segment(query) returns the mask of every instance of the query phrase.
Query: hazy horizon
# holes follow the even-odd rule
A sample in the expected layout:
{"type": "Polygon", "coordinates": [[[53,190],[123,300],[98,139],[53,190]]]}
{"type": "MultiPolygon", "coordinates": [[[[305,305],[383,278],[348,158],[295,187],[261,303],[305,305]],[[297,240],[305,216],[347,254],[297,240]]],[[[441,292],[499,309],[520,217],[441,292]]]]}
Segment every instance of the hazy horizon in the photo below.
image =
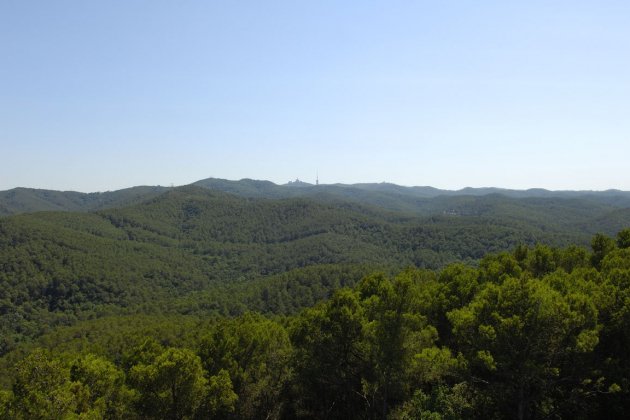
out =
{"type": "MultiPolygon", "coordinates": [[[[490,185],[486,186],[466,186],[459,188],[442,188],[431,185],[408,185],[385,181],[347,183],[343,182],[330,182],[328,183],[319,181],[319,186],[333,186],[337,185],[344,186],[350,186],[364,184],[388,184],[408,188],[433,188],[445,191],[458,191],[468,189],[492,189],[522,191],[543,189],[554,192],[602,192],[614,190],[624,192],[630,192],[630,190],[625,190],[613,188],[603,189],[598,190],[592,189],[563,189],[549,189],[535,186],[526,188],[510,188],[490,185]]],[[[17,188],[23,188],[49,190],[67,192],[94,193],[100,193],[142,186],[153,187],[167,187],[176,188],[194,184],[195,182],[207,179],[216,179],[225,181],[236,182],[248,180],[270,182],[280,186],[289,184],[298,180],[303,183],[306,183],[315,186],[316,179],[311,180],[296,178],[284,181],[275,181],[258,178],[251,178],[229,179],[217,177],[208,177],[181,184],[168,184],[168,185],[152,183],[123,186],[119,188],[109,188],[98,190],[57,189],[44,188],[33,186],[18,186],[6,189],[1,189],[0,191],[5,191],[17,188]]]]}
{"type": "Polygon", "coordinates": [[[4,1],[0,7],[0,190],[22,187],[90,192],[113,190],[139,185],[184,185],[207,177],[265,179],[280,184],[298,178],[307,182],[336,183],[382,182],[456,190],[469,186],[515,189],[543,188],[551,190],[630,190],[627,162],[630,151],[630,31],[630,3],[619,1],[585,2],[440,2],[259,2],[219,3],[196,1],[176,4],[144,0],[135,2],[87,2],[69,0],[57,2],[4,1]]]}

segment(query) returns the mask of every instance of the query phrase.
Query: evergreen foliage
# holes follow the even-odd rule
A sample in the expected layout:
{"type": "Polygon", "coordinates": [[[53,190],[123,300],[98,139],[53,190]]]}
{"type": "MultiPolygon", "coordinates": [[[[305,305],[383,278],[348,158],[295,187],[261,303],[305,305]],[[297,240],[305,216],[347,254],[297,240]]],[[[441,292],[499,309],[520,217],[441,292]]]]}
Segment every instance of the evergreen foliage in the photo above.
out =
{"type": "MultiPolygon", "coordinates": [[[[340,286],[351,286],[367,273],[376,269],[392,272],[411,266],[436,269],[457,261],[473,264],[487,253],[511,249],[518,244],[545,243],[558,246],[573,242],[586,244],[590,235],[580,228],[568,229],[564,223],[556,223],[556,213],[566,208],[561,206],[544,216],[544,210],[510,208],[508,217],[489,210],[474,210],[474,203],[460,197],[471,215],[410,216],[345,202],[319,202],[300,198],[276,200],[249,199],[191,186],[173,189],[137,205],[88,213],[43,212],[0,218],[0,356],[21,343],[60,325],[69,325],[80,320],[114,314],[142,312],[153,313],[168,312],[235,315],[248,310],[280,314],[290,314],[330,296],[331,292],[340,286]]],[[[592,258],[601,259],[612,244],[608,244],[592,258]]]]}
{"type": "Polygon", "coordinates": [[[422,216],[389,212],[353,202],[299,198],[267,199],[245,198],[191,186],[173,189],[139,204],[89,213],[44,212],[0,218],[0,418],[206,419],[211,418],[328,418],[457,419],[622,418],[630,409],[630,228],[620,229],[614,238],[571,222],[593,216],[593,209],[574,201],[528,201],[528,206],[513,206],[502,198],[453,197],[460,203],[453,214],[422,216]]]}
{"type": "Polygon", "coordinates": [[[236,317],[180,315],[157,316],[137,315],[83,321],[71,327],[59,328],[3,357],[9,387],[0,394],[0,413],[7,418],[385,418],[400,419],[517,418],[621,418],[630,408],[630,297],[630,251],[624,245],[627,229],[614,238],[595,236],[592,251],[574,246],[559,248],[538,245],[485,256],[476,268],[454,263],[439,271],[409,268],[393,276],[381,273],[366,275],[352,287],[341,287],[330,298],[291,316],[278,318],[248,313],[236,317]]]}

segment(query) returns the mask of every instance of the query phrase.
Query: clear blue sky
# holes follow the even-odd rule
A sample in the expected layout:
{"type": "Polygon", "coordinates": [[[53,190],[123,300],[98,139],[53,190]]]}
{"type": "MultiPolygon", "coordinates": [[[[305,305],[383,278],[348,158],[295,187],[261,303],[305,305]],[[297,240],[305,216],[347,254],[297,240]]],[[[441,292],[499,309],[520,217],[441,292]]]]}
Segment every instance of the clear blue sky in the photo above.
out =
{"type": "Polygon", "coordinates": [[[178,1],[0,0],[0,190],[21,186],[82,191],[104,191],[142,184],[181,185],[206,177],[267,179],[279,183],[298,178],[312,182],[318,170],[321,183],[388,182],[456,189],[468,186],[565,189],[630,189],[630,2],[625,1],[294,1],[178,1]]]}

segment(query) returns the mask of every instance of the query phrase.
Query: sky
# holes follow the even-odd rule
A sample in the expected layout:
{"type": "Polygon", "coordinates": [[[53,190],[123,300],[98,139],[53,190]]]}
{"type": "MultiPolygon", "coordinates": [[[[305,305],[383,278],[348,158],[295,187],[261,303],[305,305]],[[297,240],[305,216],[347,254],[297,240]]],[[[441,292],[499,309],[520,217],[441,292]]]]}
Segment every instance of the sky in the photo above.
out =
{"type": "Polygon", "coordinates": [[[296,179],[324,183],[391,182],[403,185],[426,185],[449,189],[490,186],[520,189],[533,188],[584,190],[630,189],[630,4],[627,0],[429,1],[319,1],[0,0],[0,190],[23,187],[91,192],[112,190],[138,185],[181,185],[210,177],[230,179],[253,178],[282,183],[296,179]]]}

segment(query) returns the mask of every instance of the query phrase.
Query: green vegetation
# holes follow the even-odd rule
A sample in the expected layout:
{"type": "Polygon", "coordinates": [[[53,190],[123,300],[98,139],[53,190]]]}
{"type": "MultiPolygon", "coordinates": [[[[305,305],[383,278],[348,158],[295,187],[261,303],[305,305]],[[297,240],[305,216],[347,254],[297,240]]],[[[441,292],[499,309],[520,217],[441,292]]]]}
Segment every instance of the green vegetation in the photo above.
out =
{"type": "MultiPolygon", "coordinates": [[[[294,198],[305,198],[328,203],[348,202],[390,210],[424,216],[461,211],[465,214],[482,211],[497,214],[517,210],[517,215],[527,214],[524,210],[528,211],[536,208],[545,211],[553,207],[557,209],[565,206],[586,213],[593,217],[602,216],[613,211],[630,207],[630,192],[616,190],[600,191],[550,191],[542,189],[516,190],[493,188],[465,188],[458,191],[442,190],[430,187],[404,187],[389,183],[369,184],[351,184],[314,185],[302,182],[278,185],[268,181],[244,179],[238,181],[211,178],[194,182],[194,186],[247,198],[283,199],[294,198]]],[[[132,205],[153,198],[170,188],[141,186],[101,193],[90,193],[66,192],[20,188],[0,192],[0,216],[37,211],[88,211],[132,205]]],[[[571,217],[560,212],[561,218],[571,217]]]]}
{"type": "Polygon", "coordinates": [[[630,252],[627,228],[614,239],[599,234],[592,239],[592,251],[576,246],[557,248],[540,245],[485,256],[476,268],[457,263],[438,271],[409,268],[393,276],[378,273],[365,276],[353,287],[339,288],[326,300],[288,317],[268,317],[247,312],[236,317],[183,315],[131,315],[84,321],[70,327],[59,328],[10,353],[2,359],[8,388],[0,394],[0,413],[9,418],[359,418],[585,418],[621,418],[630,408],[630,252]]]}
{"type": "MultiPolygon", "coordinates": [[[[497,195],[424,198],[413,211],[392,211],[332,194],[272,199],[239,196],[188,185],[140,199],[132,205],[89,212],[41,212],[0,218],[0,390],[0,418],[449,418],[619,418],[630,409],[630,233],[630,212],[610,201],[570,197],[515,198],[497,195]]],[[[392,193],[391,187],[361,186],[362,193],[392,193]]],[[[252,182],[249,190],[289,188],[252,182]]],[[[290,190],[314,188],[295,184],[290,190]]],[[[408,189],[396,194],[412,196],[408,189]]]]}
{"type": "Polygon", "coordinates": [[[457,215],[411,216],[347,202],[322,202],[300,198],[276,200],[242,198],[193,186],[174,189],[134,206],[83,213],[44,212],[0,218],[0,356],[20,343],[60,325],[69,325],[80,320],[123,313],[182,313],[236,315],[251,309],[265,313],[290,314],[330,296],[337,287],[354,285],[362,276],[377,269],[391,273],[409,266],[436,269],[456,261],[474,264],[486,253],[507,250],[521,244],[543,243],[558,246],[574,243],[586,244],[591,234],[586,227],[568,225],[569,221],[588,220],[592,212],[571,201],[553,200],[527,206],[507,205],[497,196],[481,206],[476,198],[458,197],[457,215]]]}
{"type": "Polygon", "coordinates": [[[120,190],[100,193],[82,193],[70,191],[58,191],[24,188],[17,188],[6,191],[0,191],[0,216],[29,212],[44,211],[86,211],[135,204],[160,194],[169,188],[163,187],[140,186],[120,190]]]}

